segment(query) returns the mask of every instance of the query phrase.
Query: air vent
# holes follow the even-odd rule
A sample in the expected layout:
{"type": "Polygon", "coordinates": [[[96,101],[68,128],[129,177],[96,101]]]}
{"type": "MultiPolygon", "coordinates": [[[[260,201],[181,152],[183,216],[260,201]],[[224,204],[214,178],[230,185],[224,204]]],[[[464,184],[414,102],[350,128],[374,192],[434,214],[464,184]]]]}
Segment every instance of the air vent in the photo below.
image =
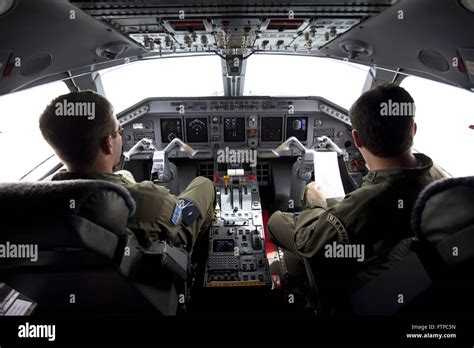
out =
{"type": "Polygon", "coordinates": [[[348,58],[350,59],[354,59],[360,56],[370,56],[373,54],[374,50],[372,46],[368,43],[360,40],[346,40],[342,42],[341,42],[339,46],[342,50],[348,54],[348,58]]]}
{"type": "Polygon", "coordinates": [[[449,65],[445,58],[442,55],[435,51],[431,50],[423,50],[419,52],[418,57],[421,63],[431,70],[433,70],[441,72],[445,72],[449,70],[449,65]]]}
{"type": "Polygon", "coordinates": [[[97,56],[102,57],[108,59],[115,59],[120,55],[124,53],[130,48],[129,44],[120,41],[116,41],[114,42],[110,42],[102,45],[97,48],[96,51],[97,56]]]}
{"type": "Polygon", "coordinates": [[[23,76],[30,76],[38,73],[44,70],[49,67],[52,61],[52,56],[49,54],[40,54],[29,58],[25,60],[21,66],[20,73],[23,76]]]}

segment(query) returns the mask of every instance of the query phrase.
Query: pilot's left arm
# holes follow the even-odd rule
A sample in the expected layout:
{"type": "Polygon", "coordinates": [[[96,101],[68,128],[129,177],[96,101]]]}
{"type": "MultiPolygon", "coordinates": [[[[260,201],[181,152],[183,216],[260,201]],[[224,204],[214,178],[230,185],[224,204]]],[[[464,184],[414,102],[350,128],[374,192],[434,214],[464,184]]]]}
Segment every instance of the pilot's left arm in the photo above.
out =
{"type": "Polygon", "coordinates": [[[325,245],[335,240],[342,242],[347,242],[348,236],[346,228],[347,224],[345,211],[352,209],[357,206],[354,197],[347,195],[343,201],[328,209],[325,195],[316,187],[315,183],[310,183],[305,189],[304,201],[305,209],[299,216],[295,226],[295,230],[294,242],[299,254],[305,257],[311,258],[318,252],[323,249],[325,245]]]}
{"type": "Polygon", "coordinates": [[[271,216],[267,226],[270,240],[279,246],[283,247],[288,250],[299,254],[305,257],[311,257],[331,239],[336,236],[336,230],[325,223],[328,211],[334,211],[333,207],[328,209],[326,200],[324,195],[315,185],[314,183],[306,185],[303,196],[303,201],[305,210],[296,217],[291,213],[277,211],[271,216]]]}

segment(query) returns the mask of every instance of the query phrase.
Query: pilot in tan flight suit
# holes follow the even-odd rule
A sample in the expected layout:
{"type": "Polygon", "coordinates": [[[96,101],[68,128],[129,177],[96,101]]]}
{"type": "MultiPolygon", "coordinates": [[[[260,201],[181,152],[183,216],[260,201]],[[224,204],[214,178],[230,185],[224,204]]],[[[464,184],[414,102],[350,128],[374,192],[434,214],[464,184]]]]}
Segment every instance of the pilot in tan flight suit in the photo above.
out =
{"type": "Polygon", "coordinates": [[[416,130],[414,119],[414,100],[403,88],[393,85],[378,86],[362,95],[352,106],[350,113],[353,129],[353,140],[366,161],[369,171],[363,180],[363,185],[349,194],[340,202],[328,208],[324,194],[312,182],[306,186],[303,199],[305,210],[298,216],[278,211],[272,215],[267,226],[271,240],[276,244],[300,256],[310,258],[327,250],[326,246],[334,242],[364,245],[364,260],[376,256],[383,256],[400,240],[411,235],[410,222],[411,211],[421,190],[431,182],[442,178],[442,174],[434,168],[432,160],[427,156],[420,153],[412,153],[411,148],[416,130]]]}
{"type": "Polygon", "coordinates": [[[68,171],[57,173],[51,180],[94,179],[110,181],[123,186],[128,190],[136,203],[136,213],[128,220],[128,226],[135,234],[141,245],[146,246],[156,240],[164,240],[176,246],[182,246],[191,252],[198,235],[210,227],[215,205],[215,186],[208,178],[196,177],[178,197],[169,193],[168,189],[148,181],[136,183],[130,172],[125,171],[113,172],[113,168],[120,162],[122,147],[121,135],[123,130],[114,116],[112,105],[102,96],[91,91],[82,91],[59,96],[50,103],[40,117],[40,128],[43,136],[66,166],[68,171]],[[73,110],[76,105],[90,105],[89,109],[94,111],[93,115],[80,115],[78,111],[84,111],[84,107],[73,110]],[[64,112],[68,106],[72,112],[68,113],[64,112]]]}

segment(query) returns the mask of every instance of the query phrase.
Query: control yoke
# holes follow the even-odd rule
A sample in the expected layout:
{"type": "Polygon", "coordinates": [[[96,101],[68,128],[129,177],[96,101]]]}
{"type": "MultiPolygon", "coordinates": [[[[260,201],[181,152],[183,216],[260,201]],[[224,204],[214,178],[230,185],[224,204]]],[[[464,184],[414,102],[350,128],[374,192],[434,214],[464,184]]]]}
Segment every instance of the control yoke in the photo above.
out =
{"type": "Polygon", "coordinates": [[[297,176],[300,180],[309,181],[311,178],[314,168],[314,157],[313,155],[315,150],[305,148],[305,146],[294,136],[289,138],[275,149],[271,151],[277,156],[280,157],[282,152],[290,150],[293,147],[299,150],[302,157],[297,170],[297,176]]]}
{"type": "Polygon", "coordinates": [[[154,151],[153,158],[153,164],[151,174],[153,181],[156,182],[164,183],[174,179],[173,171],[170,168],[170,163],[168,157],[168,153],[177,148],[181,151],[189,154],[191,158],[195,156],[198,151],[193,149],[192,147],[185,143],[179,138],[174,138],[166,147],[164,150],[158,150],[154,151]]]}
{"type": "Polygon", "coordinates": [[[125,161],[129,161],[132,156],[141,152],[147,151],[152,151],[156,150],[151,140],[147,138],[144,138],[140,140],[128,151],[123,153],[124,155],[125,161]]]}
{"type": "Polygon", "coordinates": [[[318,147],[321,148],[325,148],[332,151],[336,152],[339,155],[343,155],[346,153],[328,137],[326,136],[322,136],[317,138],[318,142],[319,141],[318,147]]]}
{"type": "Polygon", "coordinates": [[[277,156],[280,157],[280,156],[282,152],[290,150],[291,147],[294,146],[298,149],[299,149],[301,154],[305,153],[307,150],[304,146],[296,137],[293,136],[289,138],[275,149],[271,151],[277,156]]]}

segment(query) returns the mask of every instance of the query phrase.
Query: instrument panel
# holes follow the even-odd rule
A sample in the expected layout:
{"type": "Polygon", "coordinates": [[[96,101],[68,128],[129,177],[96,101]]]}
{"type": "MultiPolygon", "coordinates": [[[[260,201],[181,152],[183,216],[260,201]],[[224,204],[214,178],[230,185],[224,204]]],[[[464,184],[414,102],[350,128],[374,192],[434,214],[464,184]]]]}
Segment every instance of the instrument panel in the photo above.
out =
{"type": "Polygon", "coordinates": [[[191,144],[198,143],[206,143],[208,140],[208,129],[207,127],[208,123],[208,119],[205,117],[185,117],[186,141],[191,144]]]}
{"type": "MultiPolygon", "coordinates": [[[[317,97],[213,97],[189,98],[149,98],[120,113],[117,118],[124,128],[123,141],[125,151],[129,150],[137,141],[143,138],[152,139],[157,149],[164,149],[174,138],[178,137],[198,151],[193,159],[214,159],[216,150],[227,148],[256,150],[259,159],[275,157],[272,150],[290,137],[295,137],[301,141],[306,148],[315,148],[319,145],[318,137],[327,136],[348,154],[346,163],[350,172],[359,174],[365,171],[365,166],[361,155],[353,143],[350,122],[347,111],[325,99],[317,97]]],[[[170,158],[185,158],[189,155],[177,150],[169,154],[170,158]]],[[[289,149],[281,156],[297,156],[300,154],[294,149],[289,149]]],[[[152,154],[141,153],[136,159],[151,158],[152,154]]]]}
{"type": "Polygon", "coordinates": [[[307,129],[308,117],[287,117],[286,132],[286,138],[288,138],[294,136],[299,140],[303,142],[307,142],[307,129]]]}
{"type": "Polygon", "coordinates": [[[246,132],[245,121],[246,121],[245,117],[224,117],[223,128],[223,135],[224,142],[245,142],[245,130],[246,132]]]}
{"type": "Polygon", "coordinates": [[[283,137],[283,117],[278,117],[269,116],[267,117],[261,117],[261,138],[262,142],[281,142],[283,137]]]}
{"type": "Polygon", "coordinates": [[[240,146],[244,145],[255,148],[271,147],[293,136],[297,138],[308,147],[314,146],[317,136],[327,135],[340,146],[347,148],[351,147],[350,125],[347,111],[321,98],[313,97],[287,98],[274,97],[210,97],[206,98],[156,98],[148,99],[119,114],[118,118],[124,127],[124,150],[130,149],[136,141],[145,137],[153,139],[157,148],[162,148],[177,137],[190,144],[194,144],[196,148],[208,148],[213,144],[240,146]]]}
{"type": "MultiPolygon", "coordinates": [[[[143,122],[133,123],[131,129],[127,125],[125,133],[127,142],[125,147],[126,151],[133,146],[132,138],[135,142],[143,138],[160,139],[155,144],[159,148],[161,144],[167,144],[177,137],[190,144],[207,144],[211,142],[236,143],[246,143],[249,139],[258,135],[259,143],[279,143],[293,136],[305,143],[311,143],[309,127],[311,117],[307,116],[257,116],[258,120],[252,121],[247,116],[229,116],[215,117],[159,117],[152,121],[147,121],[147,129],[143,129],[143,122]],[[153,123],[159,124],[159,138],[155,133],[153,123]],[[248,127],[248,123],[258,123],[258,127],[252,128],[248,127]],[[213,135],[211,139],[210,132],[213,135]]],[[[340,128],[343,133],[348,131],[346,125],[340,123],[339,127],[319,127],[312,129],[312,136],[320,136],[325,135],[335,139],[335,129],[340,128]]],[[[318,117],[317,122],[322,123],[327,116],[318,117]]]]}
{"type": "Polygon", "coordinates": [[[174,138],[178,138],[183,139],[183,131],[182,120],[179,118],[160,118],[161,134],[161,138],[163,143],[167,143],[171,142],[174,138]]]}

